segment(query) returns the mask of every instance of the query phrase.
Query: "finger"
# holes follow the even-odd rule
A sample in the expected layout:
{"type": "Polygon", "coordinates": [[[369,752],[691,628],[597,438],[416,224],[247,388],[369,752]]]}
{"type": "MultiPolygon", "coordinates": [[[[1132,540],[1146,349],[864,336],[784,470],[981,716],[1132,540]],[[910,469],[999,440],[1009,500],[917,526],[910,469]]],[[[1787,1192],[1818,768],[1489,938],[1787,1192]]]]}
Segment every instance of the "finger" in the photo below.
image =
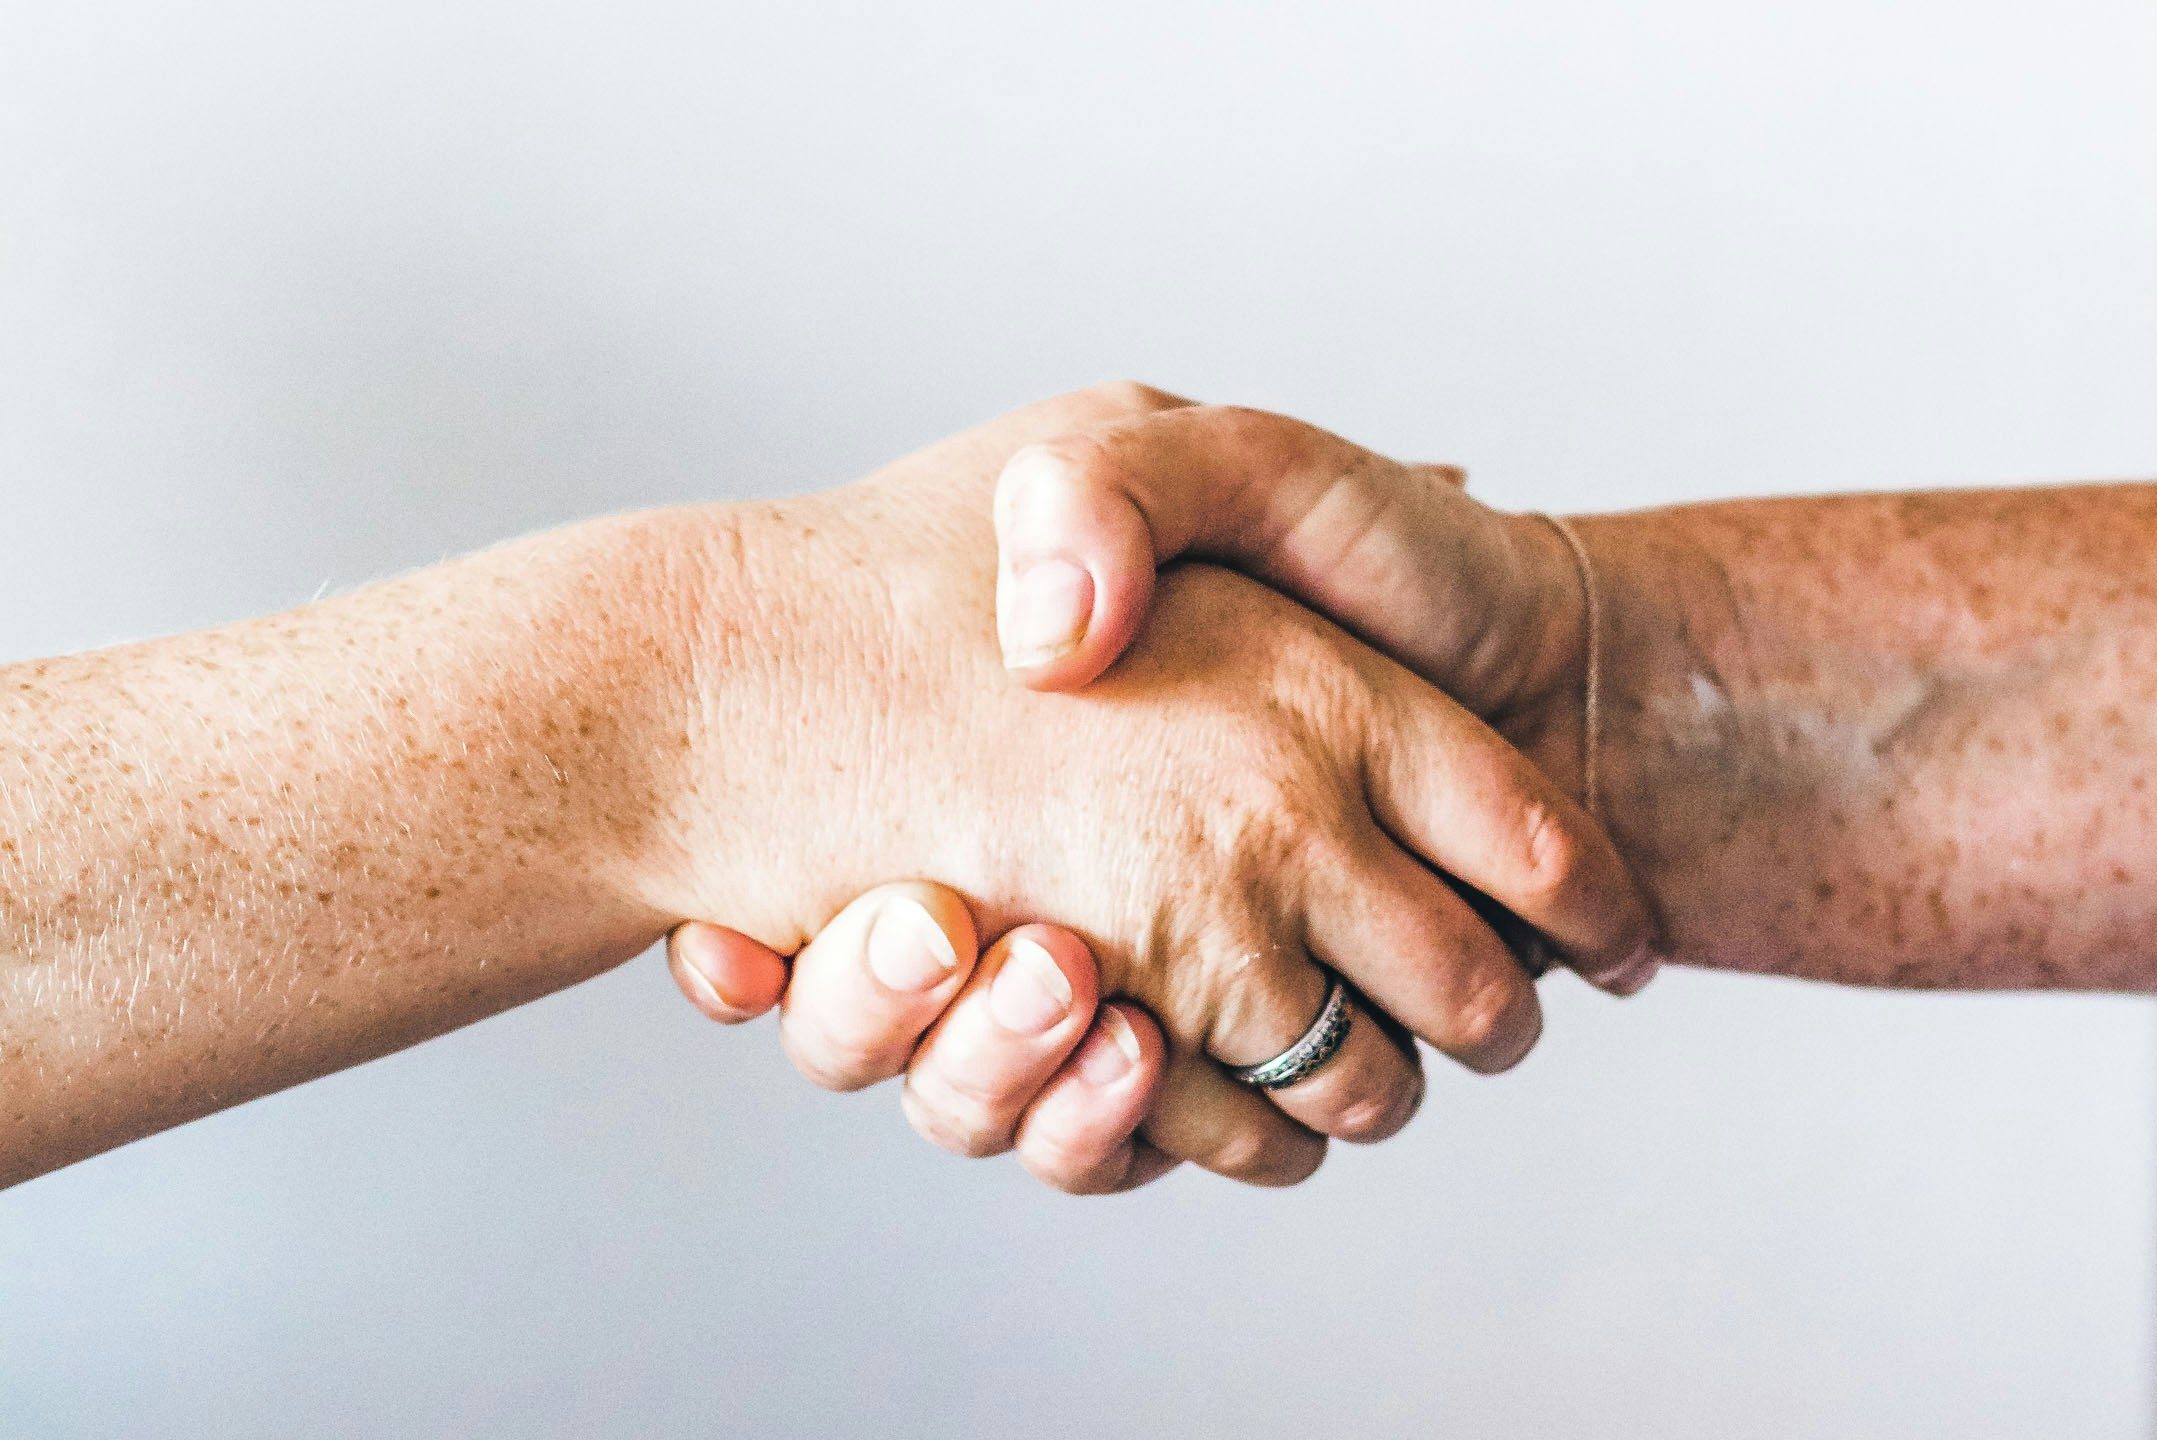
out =
{"type": "Polygon", "coordinates": [[[1260,1092],[1232,1081],[1214,1060],[1194,1050],[1172,1050],[1155,1109],[1142,1128],[1145,1139],[1164,1154],[1247,1184],[1274,1187],[1298,1184],[1315,1172],[1326,1156],[1327,1139],[1297,1123],[1260,1092]]]}
{"type": "MultiPolygon", "coordinates": [[[[1184,553],[1226,560],[1304,601],[1413,665],[1439,665],[1433,677],[1451,686],[1458,657],[1436,640],[1452,632],[1429,619],[1460,608],[1444,603],[1460,567],[1431,564],[1435,536],[1451,551],[1476,546],[1498,553],[1512,546],[1499,516],[1460,498],[1463,475],[1450,467],[1404,466],[1330,433],[1283,416],[1233,407],[1190,406],[1132,418],[1028,446],[1013,456],[999,478],[994,511],[999,543],[998,616],[1008,666],[1036,689],[1073,689],[1092,680],[1122,652],[1143,622],[1158,564],[1184,553]]],[[[1477,564],[1473,572],[1506,577],[1517,567],[1477,564]]],[[[1484,597],[1493,613],[1507,613],[1504,596],[1484,597]]]]}
{"type": "Polygon", "coordinates": [[[933,1142],[956,1153],[980,1157],[1010,1150],[1023,1112],[1084,1038],[1095,1013],[1098,981],[1093,956],[1075,935],[1052,926],[1027,924],[993,944],[970,983],[924,1039],[908,1069],[903,1106],[915,1128],[933,1142]]]}
{"type": "MultiPolygon", "coordinates": [[[[1372,825],[1351,862],[1325,868],[1315,878],[1306,922],[1312,947],[1361,988],[1372,1003],[1433,1046],[1480,1073],[1496,1073],[1517,1064],[1536,1043],[1543,1025],[1536,987],[1500,939],[1443,881],[1372,825]]],[[[1327,1078],[1323,1069],[1311,1084],[1327,1078]]]]}
{"type": "Polygon", "coordinates": [[[788,962],[783,956],[740,932],[708,923],[689,922],[676,927],[667,938],[667,960],[670,973],[686,998],[709,1018],[725,1024],[737,1024],[762,1016],[781,1000],[788,978],[788,962]]]}
{"type": "Polygon", "coordinates": [[[1587,979],[1618,994],[1635,992],[1655,974],[1654,929],[1648,905],[1605,832],[1541,770],[1456,702],[1378,656],[1368,662],[1383,669],[1375,689],[1383,698],[1364,764],[1372,811],[1385,829],[1428,863],[1465,881],[1548,936],[1587,979]]]}
{"type": "Polygon", "coordinates": [[[976,958],[975,930],[965,902],[950,890],[924,882],[900,882],[868,892],[841,911],[797,956],[781,1010],[781,1037],[788,1055],[806,1076],[828,1089],[859,1089],[901,1072],[922,1036],[964,984],[976,958]]]}
{"type": "MultiPolygon", "coordinates": [[[[1348,1028],[1338,1050],[1312,1074],[1289,1085],[1259,1092],[1302,1125],[1321,1134],[1356,1141],[1375,1141],[1399,1132],[1418,1108],[1424,1090],[1420,1062],[1351,1002],[1348,1028]]],[[[1208,1039],[1208,1050],[1227,1066],[1245,1067],[1270,1061],[1296,1045],[1317,1022],[1330,994],[1333,978],[1305,957],[1288,964],[1247,968],[1217,1014],[1208,1039]]]]}
{"type": "Polygon", "coordinates": [[[1022,1164],[1042,1182],[1072,1194],[1105,1194],[1135,1188],[1164,1173],[1176,1163],[1136,1133],[1158,1095],[1167,1062],[1167,1047],[1157,1025],[1142,1009],[1126,1001],[1102,1004],[1083,1040],[1025,1110],[1016,1134],[1016,1149],[1022,1164]]]}

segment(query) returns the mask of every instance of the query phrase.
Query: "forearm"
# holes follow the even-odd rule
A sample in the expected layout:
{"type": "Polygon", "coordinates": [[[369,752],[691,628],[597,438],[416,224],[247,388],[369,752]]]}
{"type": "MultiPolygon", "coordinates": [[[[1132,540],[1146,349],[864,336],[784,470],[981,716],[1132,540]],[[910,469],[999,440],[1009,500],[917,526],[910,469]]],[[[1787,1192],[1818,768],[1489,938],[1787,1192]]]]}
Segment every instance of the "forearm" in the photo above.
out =
{"type": "Polygon", "coordinates": [[[1661,904],[1680,960],[1877,985],[2157,989],[2157,790],[2157,593],[2148,559],[2157,549],[2157,485],[1734,502],[1580,520],[1606,610],[1602,747],[1605,817],[1661,904]]]}
{"type": "Polygon", "coordinates": [[[696,589],[657,516],[595,522],[505,547],[285,615],[206,633],[0,669],[0,1185],[226,1105],[399,1048],[589,976],[652,944],[669,921],[638,882],[683,751],[686,664],[669,599],[696,589]]]}

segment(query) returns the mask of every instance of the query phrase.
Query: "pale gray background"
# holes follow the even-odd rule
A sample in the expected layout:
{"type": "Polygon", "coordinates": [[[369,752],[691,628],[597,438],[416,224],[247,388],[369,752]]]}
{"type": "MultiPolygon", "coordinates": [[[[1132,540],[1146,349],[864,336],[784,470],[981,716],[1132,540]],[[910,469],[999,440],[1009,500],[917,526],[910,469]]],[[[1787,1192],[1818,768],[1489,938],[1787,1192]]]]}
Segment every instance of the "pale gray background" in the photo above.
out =
{"type": "MultiPolygon", "coordinates": [[[[1115,375],[1297,411],[1399,454],[1462,461],[1501,503],[1600,508],[1739,492],[2157,473],[2157,20],[2146,3],[1085,4],[0,3],[0,655],[23,656],[229,619],[608,507],[818,488],[1036,395],[1115,375]]],[[[650,956],[575,994],[0,1195],[0,1434],[189,1436],[813,1434],[2112,1437],[2145,1433],[2152,1357],[2152,1022],[2137,1000],[1886,997],[1681,973],[1623,1008],[1554,979],[1547,1044],[1519,1074],[1490,1084],[1442,1074],[1414,1131],[1283,1196],[1182,1175],[1136,1198],[1075,1203],[915,1141],[886,1091],[826,1098],[784,1068],[768,1028],[724,1034],[691,1016],[650,956]]]]}

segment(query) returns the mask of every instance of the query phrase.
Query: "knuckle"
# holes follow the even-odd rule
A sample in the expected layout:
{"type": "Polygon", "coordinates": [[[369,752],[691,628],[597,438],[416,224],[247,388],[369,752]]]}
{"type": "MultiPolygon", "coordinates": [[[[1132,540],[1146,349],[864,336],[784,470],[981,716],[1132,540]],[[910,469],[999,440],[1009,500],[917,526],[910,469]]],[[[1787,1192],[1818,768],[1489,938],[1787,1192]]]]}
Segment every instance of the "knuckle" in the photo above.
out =
{"type": "Polygon", "coordinates": [[[990,1158],[1004,1153],[1010,1149],[1009,1142],[991,1132],[973,1129],[952,1129],[947,1127],[941,1133],[943,1147],[965,1158],[977,1159],[990,1158]]]}
{"type": "Polygon", "coordinates": [[[1475,1054],[1485,1052],[1503,1033],[1514,1001],[1509,987],[1500,981],[1487,980],[1477,984],[1452,1014],[1447,1035],[1449,1049],[1459,1053],[1475,1054]]]}
{"type": "Polygon", "coordinates": [[[1583,866],[1583,845],[1549,803],[1540,800],[1528,802],[1519,821],[1519,885],[1526,898],[1548,902],[1572,885],[1583,866]]]}
{"type": "Polygon", "coordinates": [[[1098,433],[1078,432],[1029,443],[1013,453],[999,474],[991,506],[996,527],[1007,538],[1054,539],[1047,531],[1065,518],[1073,496],[1088,490],[1113,488],[1116,459],[1110,447],[1098,433]]]}
{"type": "Polygon", "coordinates": [[[1251,1183],[1269,1188],[1286,1188],[1301,1184],[1315,1175],[1324,1162],[1329,1150],[1324,1138],[1315,1138],[1309,1143],[1280,1146],[1271,1165],[1251,1178],[1251,1183]]]}
{"type": "Polygon", "coordinates": [[[925,1103],[919,1090],[910,1082],[901,1090],[901,1109],[909,1124],[921,1138],[947,1152],[965,1156],[966,1152],[955,1143],[955,1138],[947,1128],[943,1116],[925,1103]]]}
{"type": "Polygon", "coordinates": [[[1246,443],[1265,437],[1273,437],[1277,443],[1299,440],[1313,431],[1303,422],[1254,406],[1232,403],[1204,405],[1208,420],[1221,430],[1233,434],[1246,443]]]}
{"type": "Polygon", "coordinates": [[[1038,443],[1031,448],[1043,463],[1031,473],[1040,478],[1069,481],[1081,485],[1097,480],[1113,468],[1114,459],[1110,448],[1101,435],[1091,432],[1081,432],[1038,443]]]}
{"type": "Polygon", "coordinates": [[[788,1046],[788,1054],[798,1072],[820,1088],[835,1092],[846,1093],[860,1090],[875,1082],[861,1068],[817,1051],[788,1046]]]}
{"type": "Polygon", "coordinates": [[[1145,414],[1167,409],[1177,403],[1176,397],[1143,382],[1129,379],[1120,379],[1099,383],[1079,392],[1079,396],[1090,406],[1112,415],[1145,414]]]}
{"type": "Polygon", "coordinates": [[[1225,1176],[1240,1180],[1249,1180],[1266,1169],[1270,1162],[1271,1137],[1255,1127],[1244,1126],[1218,1137],[1207,1162],[1207,1167],[1225,1176]]]}
{"type": "Polygon", "coordinates": [[[1030,497],[1040,485],[1059,479],[1073,469],[1083,469],[1100,455],[1101,446],[1096,436],[1080,433],[1029,442],[1013,453],[1000,473],[998,502],[1007,505],[1030,497]]]}
{"type": "Polygon", "coordinates": [[[1493,975],[1477,984],[1456,1011],[1445,1048],[1458,1059],[1480,1073],[1497,1073],[1511,1068],[1524,1058],[1540,1034],[1540,1019],[1532,993],[1504,975],[1493,975]]]}
{"type": "Polygon", "coordinates": [[[1350,1102],[1341,1110],[1328,1132],[1350,1142],[1367,1143],[1389,1138],[1403,1128],[1413,1113],[1415,1098],[1413,1091],[1404,1090],[1393,1093],[1364,1095],[1350,1102]]]}
{"type": "Polygon", "coordinates": [[[893,1069],[879,1063],[876,1057],[843,1045],[821,1032],[798,1025],[783,1026],[781,1036],[783,1051],[799,1073],[821,1088],[842,1093],[857,1091],[888,1077],[893,1069]]]}
{"type": "Polygon", "coordinates": [[[1067,1194],[1081,1195],[1102,1193],[1112,1188],[1116,1177],[1104,1173],[1102,1157],[1084,1152],[1062,1141],[1031,1137],[1020,1147],[1022,1163],[1041,1182],[1067,1194]]]}
{"type": "Polygon", "coordinates": [[[1267,1188],[1282,1188],[1301,1183],[1316,1171],[1325,1157],[1325,1142],[1320,1138],[1273,1131],[1255,1126],[1240,1127],[1220,1141],[1207,1168],[1237,1181],[1267,1188]]]}
{"type": "Polygon", "coordinates": [[[971,1158],[982,1158],[1003,1153],[1011,1148],[1010,1128],[1000,1113],[981,1097],[964,1093],[932,1078],[910,1080],[908,1088],[924,1134],[943,1147],[971,1158]]]}
{"type": "MultiPolygon", "coordinates": [[[[1172,1031],[1196,1032],[1209,1052],[1219,1052],[1224,1044],[1247,1049],[1249,1037],[1275,1028],[1266,1023],[1282,1005],[1282,994],[1292,989],[1291,970],[1305,963],[1305,950],[1268,911],[1274,901],[1260,893],[1218,901],[1224,912],[1194,950],[1196,963],[1171,963],[1166,974],[1170,986],[1164,1017],[1172,1031]],[[1234,1045],[1234,1037],[1243,1037],[1246,1045],[1234,1045]]],[[[1237,1056],[1234,1063],[1248,1063],[1263,1056],[1237,1056]]]]}
{"type": "Polygon", "coordinates": [[[1247,725],[1223,728],[1219,786],[1212,816],[1217,825],[1212,835],[1218,846],[1257,873],[1268,873],[1265,867],[1301,860],[1314,843],[1331,837],[1310,822],[1330,818],[1338,807],[1327,778],[1319,773],[1305,739],[1280,727],[1247,725]]]}

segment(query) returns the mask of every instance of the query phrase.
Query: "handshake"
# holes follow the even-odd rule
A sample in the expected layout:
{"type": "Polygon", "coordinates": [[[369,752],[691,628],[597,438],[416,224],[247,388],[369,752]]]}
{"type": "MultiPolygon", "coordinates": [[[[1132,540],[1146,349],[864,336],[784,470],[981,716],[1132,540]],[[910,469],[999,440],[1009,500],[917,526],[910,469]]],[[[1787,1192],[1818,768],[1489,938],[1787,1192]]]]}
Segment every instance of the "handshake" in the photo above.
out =
{"type": "Polygon", "coordinates": [[[1533,974],[1553,957],[1612,994],[1633,993],[1667,960],[1878,986],[2151,990],[2157,831],[2156,485],[1723,502],[1566,522],[1488,510],[1447,469],[1403,466],[1289,419],[1115,385],[1032,406],[822,496],[644,512],[574,525],[262,621],[0,670],[0,1185],[470,1022],[589,977],[669,936],[672,974],[703,1012],[730,1023],[779,1007],[785,1046],[811,1079],[847,1090],[903,1074],[908,1115],[934,1141],[971,1155],[1014,1149],[1041,1179],[1074,1192],[1128,1189],[1184,1160],[1253,1183],[1293,1183],[1319,1164],[1329,1137],[1374,1141],[1407,1124],[1422,1094],[1417,1040],[1480,1072],[1517,1063],[1541,1030],[1533,974]]]}
{"type": "Polygon", "coordinates": [[[903,1074],[906,1115],[934,1143],[976,1157],[1014,1149],[1035,1176],[1074,1193],[1128,1190],[1186,1160],[1253,1184],[1294,1184],[1319,1166],[1329,1138],[1378,1141],[1406,1125],[1424,1093],[1416,1038],[1482,1073],[1513,1066],[1542,1028],[1533,977],[1553,952],[1602,989],[1630,995],[1655,974],[1660,946],[1652,909],[1595,818],[1597,611],[1594,562],[1568,525],[1493,511],[1466,497],[1458,471],[1401,465],[1293,420],[1115,385],[1045,402],[933,447],[843,491],[730,515],[694,632],[706,637],[685,702],[705,775],[685,777],[676,840],[689,886],[654,903],[728,922],[682,924],[668,941],[674,979],[705,1015],[734,1024],[778,1006],[787,1053],[819,1085],[848,1091],[903,1074]],[[731,668],[776,661],[783,704],[745,715],[731,668]]]}

